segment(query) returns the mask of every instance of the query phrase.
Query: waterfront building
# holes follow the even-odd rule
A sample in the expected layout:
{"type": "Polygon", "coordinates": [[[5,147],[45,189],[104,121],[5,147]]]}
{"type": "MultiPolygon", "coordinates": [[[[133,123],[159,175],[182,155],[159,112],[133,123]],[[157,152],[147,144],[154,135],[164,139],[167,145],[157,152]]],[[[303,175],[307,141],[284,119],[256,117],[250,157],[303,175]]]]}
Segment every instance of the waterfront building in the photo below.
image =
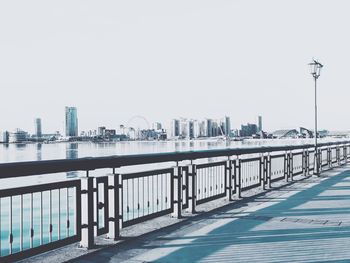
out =
{"type": "Polygon", "coordinates": [[[112,137],[116,136],[116,130],[114,129],[105,129],[104,132],[104,136],[109,137],[109,138],[112,137]]]}
{"type": "Polygon", "coordinates": [[[215,137],[219,136],[219,132],[220,128],[218,122],[214,121],[212,123],[212,136],[210,137],[215,137]]]}
{"type": "Polygon", "coordinates": [[[200,122],[197,120],[193,120],[193,130],[194,138],[197,138],[201,136],[200,133],[200,122]]]}
{"type": "Polygon", "coordinates": [[[243,137],[247,137],[257,134],[258,130],[258,128],[256,124],[249,124],[249,123],[246,125],[241,125],[240,136],[243,137]]]}
{"type": "Polygon", "coordinates": [[[178,137],[180,134],[180,121],[177,119],[173,119],[171,122],[171,137],[178,137]]]}
{"type": "Polygon", "coordinates": [[[20,129],[16,129],[14,132],[10,132],[9,135],[9,140],[7,140],[11,143],[15,143],[24,142],[28,140],[28,133],[20,129]]]}
{"type": "Polygon", "coordinates": [[[225,117],[225,129],[226,127],[225,131],[225,135],[227,136],[230,136],[231,134],[231,126],[230,117],[226,116],[225,117]]]}
{"type": "Polygon", "coordinates": [[[261,132],[263,129],[262,120],[262,116],[258,116],[258,132],[261,132]]]}
{"type": "Polygon", "coordinates": [[[42,127],[41,118],[35,118],[34,122],[35,128],[35,137],[37,138],[41,138],[42,136],[42,127]]]}
{"type": "Polygon", "coordinates": [[[195,138],[194,123],[194,121],[193,120],[189,120],[188,123],[188,138],[191,139],[195,138]]]}
{"type": "Polygon", "coordinates": [[[207,125],[207,137],[212,137],[213,135],[213,123],[212,119],[208,119],[206,120],[207,124],[206,127],[207,125]]]}
{"type": "Polygon", "coordinates": [[[227,135],[226,126],[226,122],[224,121],[220,121],[219,125],[218,134],[221,135],[225,135],[225,136],[227,135]]]}
{"type": "Polygon", "coordinates": [[[98,127],[98,136],[104,136],[105,135],[106,127],[104,126],[100,126],[102,127],[98,127]]]}
{"type": "Polygon", "coordinates": [[[8,143],[9,141],[9,132],[7,131],[2,131],[4,132],[0,132],[0,143],[8,143]]]}
{"type": "Polygon", "coordinates": [[[181,118],[180,121],[180,134],[181,138],[188,138],[189,136],[189,129],[188,120],[184,118],[181,118]]]}
{"type": "Polygon", "coordinates": [[[160,122],[154,122],[152,125],[152,129],[156,131],[158,131],[162,130],[162,126],[160,122]]]}
{"type": "Polygon", "coordinates": [[[74,137],[78,136],[78,125],[77,108],[75,107],[66,107],[65,110],[65,120],[66,136],[69,137],[74,137]]]}
{"type": "Polygon", "coordinates": [[[207,137],[208,135],[207,122],[205,119],[203,122],[202,120],[199,124],[199,137],[207,137]]]}

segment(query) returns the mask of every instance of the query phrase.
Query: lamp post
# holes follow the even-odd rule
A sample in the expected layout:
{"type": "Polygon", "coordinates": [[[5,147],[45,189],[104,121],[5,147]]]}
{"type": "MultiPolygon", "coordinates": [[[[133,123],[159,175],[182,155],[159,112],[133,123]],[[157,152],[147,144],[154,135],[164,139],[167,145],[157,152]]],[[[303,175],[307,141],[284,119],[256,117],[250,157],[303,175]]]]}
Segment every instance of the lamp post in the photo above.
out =
{"type": "Polygon", "coordinates": [[[315,158],[314,167],[315,165],[316,169],[314,169],[314,173],[318,176],[319,176],[319,160],[317,142],[317,133],[318,135],[317,128],[317,79],[319,78],[323,65],[316,60],[314,58],[313,60],[310,64],[309,62],[310,70],[310,72],[314,79],[315,93],[315,136],[314,134],[315,140],[315,155],[314,153],[315,158]]]}

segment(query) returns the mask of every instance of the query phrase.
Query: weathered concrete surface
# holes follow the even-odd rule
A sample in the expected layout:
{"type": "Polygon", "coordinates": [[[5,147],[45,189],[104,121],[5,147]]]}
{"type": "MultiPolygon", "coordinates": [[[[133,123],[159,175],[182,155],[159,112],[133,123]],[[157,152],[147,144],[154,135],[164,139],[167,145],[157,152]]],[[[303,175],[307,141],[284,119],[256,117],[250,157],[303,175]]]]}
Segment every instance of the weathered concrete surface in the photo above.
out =
{"type": "Polygon", "coordinates": [[[118,245],[80,258],[73,261],[82,263],[97,262],[243,262],[350,262],[350,171],[345,167],[324,173],[322,178],[310,178],[259,196],[246,203],[236,203],[225,207],[215,212],[211,212],[191,219],[185,224],[175,227],[171,227],[160,232],[118,245]]]}

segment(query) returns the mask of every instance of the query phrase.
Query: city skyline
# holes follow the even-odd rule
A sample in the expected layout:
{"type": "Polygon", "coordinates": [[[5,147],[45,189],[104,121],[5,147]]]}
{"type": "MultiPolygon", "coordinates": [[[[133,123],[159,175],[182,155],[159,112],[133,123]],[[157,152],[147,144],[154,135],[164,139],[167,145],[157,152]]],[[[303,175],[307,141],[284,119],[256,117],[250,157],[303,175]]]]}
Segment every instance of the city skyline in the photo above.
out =
{"type": "MultiPolygon", "coordinates": [[[[112,129],[116,130],[121,129],[122,126],[126,128],[158,130],[162,129],[166,131],[169,135],[173,134],[173,121],[175,120],[179,121],[179,126],[182,121],[199,123],[208,121],[213,122],[217,125],[224,123],[224,126],[221,126],[222,129],[221,133],[226,134],[230,134],[230,131],[236,131],[240,130],[246,125],[255,125],[257,133],[262,132],[272,132],[285,129],[283,126],[275,130],[268,130],[262,129],[263,125],[262,116],[257,114],[255,120],[242,122],[236,126],[232,126],[232,118],[226,115],[216,118],[205,117],[199,119],[183,117],[172,118],[165,121],[166,122],[156,121],[150,122],[146,117],[139,115],[135,115],[126,121],[108,126],[112,129]],[[147,122],[148,128],[145,126],[141,127],[137,127],[134,125],[123,125],[128,122],[136,117],[142,119],[147,122]],[[162,128],[155,129],[155,125],[162,128]]],[[[12,129],[7,128],[0,130],[0,132],[12,132],[18,130],[24,131],[37,137],[40,138],[42,134],[52,134],[59,133],[68,137],[72,137],[81,136],[82,133],[95,132],[98,136],[100,127],[106,129],[107,125],[92,126],[82,130],[78,124],[77,106],[64,106],[65,114],[62,129],[52,130],[46,130],[42,128],[42,118],[38,117],[34,117],[34,126],[28,129],[19,126],[12,129]]],[[[287,127],[287,131],[289,129],[299,128],[302,126],[298,126],[294,127],[287,127]]],[[[311,126],[308,130],[312,130],[311,126]]],[[[181,134],[180,129],[179,132],[181,134]]]]}
{"type": "Polygon", "coordinates": [[[346,12],[350,6],[347,1],[338,1],[336,5],[323,1],[259,1],[197,1],[169,3],[162,1],[113,2],[109,2],[103,7],[97,3],[77,1],[60,1],[58,5],[44,1],[19,2],[5,1],[0,2],[0,24],[5,26],[0,27],[0,91],[3,99],[0,105],[0,130],[22,127],[28,130],[32,128],[32,120],[37,116],[43,120],[43,130],[62,130],[64,122],[61,112],[65,105],[75,105],[80,111],[79,127],[83,130],[102,125],[110,126],[121,123],[138,114],[149,117],[150,121],[165,121],[178,116],[191,116],[197,119],[207,117],[214,118],[224,113],[231,117],[233,126],[237,127],[242,123],[255,121],[257,114],[265,116],[264,127],[269,130],[299,126],[313,128],[313,81],[307,66],[313,56],[320,59],[325,65],[318,87],[319,103],[319,126],[331,130],[350,130],[350,124],[342,120],[348,117],[345,107],[349,93],[348,87],[347,69],[349,38],[345,33],[350,20],[346,12]],[[315,25],[314,12],[320,18],[315,25]],[[337,102],[337,106],[330,107],[330,101],[337,102]],[[39,6],[45,6],[45,12],[41,12],[39,6]]]}

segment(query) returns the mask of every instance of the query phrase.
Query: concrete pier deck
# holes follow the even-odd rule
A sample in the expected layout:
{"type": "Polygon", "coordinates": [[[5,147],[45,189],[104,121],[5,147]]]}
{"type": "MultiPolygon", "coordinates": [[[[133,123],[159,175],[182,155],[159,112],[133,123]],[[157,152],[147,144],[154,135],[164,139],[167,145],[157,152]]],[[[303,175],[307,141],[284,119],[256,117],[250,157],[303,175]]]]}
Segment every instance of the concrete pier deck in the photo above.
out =
{"type": "Polygon", "coordinates": [[[227,262],[350,262],[350,166],[344,166],[322,173],[321,178],[311,177],[238,202],[233,203],[212,212],[205,213],[173,226],[167,227],[160,231],[124,242],[116,246],[101,250],[71,261],[79,263],[104,262],[227,262]]]}

